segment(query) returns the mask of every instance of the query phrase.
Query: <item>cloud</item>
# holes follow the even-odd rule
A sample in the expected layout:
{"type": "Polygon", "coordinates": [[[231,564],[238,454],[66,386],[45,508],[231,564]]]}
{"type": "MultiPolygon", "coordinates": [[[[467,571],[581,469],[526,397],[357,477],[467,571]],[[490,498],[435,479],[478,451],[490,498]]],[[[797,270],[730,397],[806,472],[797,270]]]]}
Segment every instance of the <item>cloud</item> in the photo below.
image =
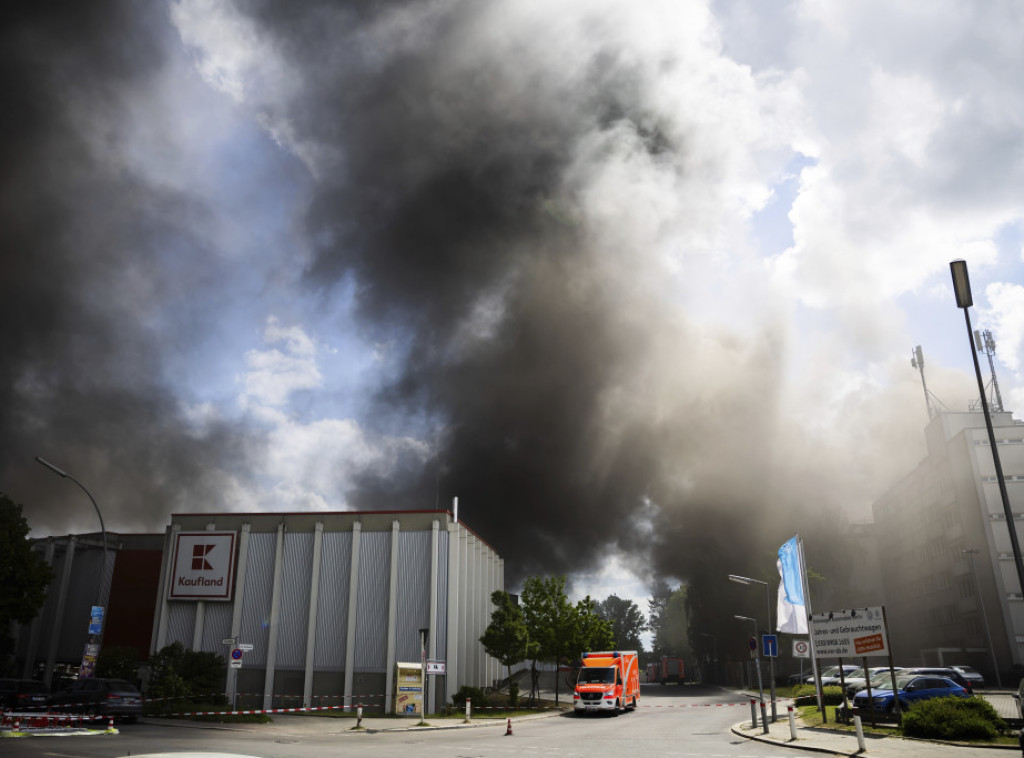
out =
{"type": "Polygon", "coordinates": [[[293,392],[316,389],[322,385],[323,377],[317,365],[318,345],[299,326],[282,327],[276,317],[271,316],[267,321],[263,336],[264,343],[268,345],[284,344],[284,351],[275,348],[267,350],[251,350],[246,353],[245,360],[248,371],[240,378],[244,388],[239,400],[244,409],[254,404],[276,407],[285,405],[293,392]]]}

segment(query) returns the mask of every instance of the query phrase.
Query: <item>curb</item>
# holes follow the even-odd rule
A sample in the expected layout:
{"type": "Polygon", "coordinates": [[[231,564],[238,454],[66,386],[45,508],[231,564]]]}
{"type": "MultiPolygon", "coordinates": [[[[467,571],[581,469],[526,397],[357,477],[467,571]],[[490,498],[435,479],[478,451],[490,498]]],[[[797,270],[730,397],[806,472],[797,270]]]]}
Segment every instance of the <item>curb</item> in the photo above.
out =
{"type": "Polygon", "coordinates": [[[860,750],[848,751],[843,751],[812,745],[799,745],[800,737],[795,741],[788,739],[784,740],[772,738],[760,732],[754,733],[743,729],[747,722],[742,722],[733,726],[729,729],[733,734],[752,741],[806,751],[832,755],[838,755],[852,757],[861,755],[860,750]]]}

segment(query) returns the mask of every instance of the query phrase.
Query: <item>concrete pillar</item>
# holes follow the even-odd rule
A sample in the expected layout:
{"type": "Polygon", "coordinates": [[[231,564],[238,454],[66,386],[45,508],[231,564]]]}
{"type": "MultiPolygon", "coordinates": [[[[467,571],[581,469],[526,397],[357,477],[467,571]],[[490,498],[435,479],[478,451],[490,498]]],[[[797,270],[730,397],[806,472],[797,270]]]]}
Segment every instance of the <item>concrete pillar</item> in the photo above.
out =
{"type": "Polygon", "coordinates": [[[386,634],[385,712],[390,714],[392,699],[394,692],[394,678],[396,659],[398,574],[400,524],[398,519],[392,522],[389,586],[388,622],[386,634]]]}
{"type": "Polygon", "coordinates": [[[355,522],[353,526],[348,609],[346,650],[344,681],[344,710],[350,710],[353,706],[352,698],[353,692],[353,673],[355,655],[356,619],[358,595],[360,542],[361,538],[361,522],[355,522]]]}
{"type": "Polygon", "coordinates": [[[278,525],[275,556],[271,608],[266,656],[266,665],[263,704],[263,709],[268,710],[272,708],[272,704],[275,674],[277,649],[280,621],[281,590],[283,579],[283,558],[285,525],[283,521],[278,525]]]}
{"type": "Polygon", "coordinates": [[[458,623],[459,615],[460,570],[459,561],[459,527],[456,522],[447,524],[448,538],[448,573],[446,605],[447,643],[446,651],[447,667],[445,698],[449,703],[459,687],[462,676],[458,653],[460,636],[458,623]]]}
{"type": "Polygon", "coordinates": [[[308,617],[303,698],[303,707],[312,707],[313,670],[315,656],[316,626],[318,614],[318,597],[322,550],[323,522],[317,522],[315,528],[312,564],[309,613],[308,617]]]}
{"type": "Polygon", "coordinates": [[[44,681],[48,688],[52,688],[52,676],[63,623],[65,608],[76,543],[76,537],[72,535],[67,538],[65,557],[57,598],[57,603],[53,617],[54,621],[44,672],[44,681]]]}

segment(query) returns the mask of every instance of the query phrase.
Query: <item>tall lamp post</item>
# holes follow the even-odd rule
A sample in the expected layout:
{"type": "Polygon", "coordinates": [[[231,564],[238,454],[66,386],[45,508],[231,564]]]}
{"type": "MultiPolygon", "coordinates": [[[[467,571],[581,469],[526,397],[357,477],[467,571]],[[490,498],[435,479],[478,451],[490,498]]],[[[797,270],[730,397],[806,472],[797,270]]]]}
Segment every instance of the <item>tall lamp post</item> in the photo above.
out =
{"type": "Polygon", "coordinates": [[[974,556],[980,552],[978,549],[963,549],[962,553],[968,556],[970,562],[979,604],[981,609],[986,639],[992,660],[997,686],[1001,688],[1001,681],[998,664],[996,658],[985,607],[981,592],[981,588],[976,569],[974,556]]]}
{"type": "Polygon", "coordinates": [[[973,361],[996,474],[1020,587],[1024,593],[1024,562],[1022,558],[1013,515],[1009,500],[987,401],[970,318],[968,309],[973,305],[973,300],[966,261],[957,259],[951,262],[950,266],[957,307],[961,308],[964,312],[969,341],[973,361]]]}
{"type": "Polygon", "coordinates": [[[763,733],[768,735],[769,729],[764,699],[764,693],[761,674],[760,657],[760,651],[757,644],[757,622],[756,618],[739,615],[733,617],[739,620],[750,621],[753,623],[754,635],[752,639],[753,644],[752,651],[754,654],[758,679],[760,706],[763,733]]]}
{"type": "Polygon", "coordinates": [[[717,643],[717,636],[703,632],[699,632],[698,635],[711,639],[713,648],[711,672],[714,678],[714,683],[718,683],[718,666],[717,643]]]}
{"type": "Polygon", "coordinates": [[[87,678],[92,675],[92,671],[85,668],[84,664],[89,660],[94,664],[102,643],[104,619],[104,611],[102,603],[102,594],[105,583],[108,558],[107,537],[101,512],[94,498],[84,485],[68,473],[51,463],[36,455],[35,460],[61,477],[72,481],[85,493],[91,502],[100,521],[103,549],[102,564],[99,577],[96,600],[89,627],[90,639],[83,657],[83,676],[87,678]]]}
{"type": "MultiPolygon", "coordinates": [[[[734,582],[746,585],[757,584],[764,585],[766,593],[768,628],[770,634],[774,632],[772,625],[770,588],[767,582],[748,577],[730,574],[729,579],[734,582]]],[[[771,705],[772,719],[773,724],[777,720],[774,661],[774,657],[769,656],[771,705]]]]}

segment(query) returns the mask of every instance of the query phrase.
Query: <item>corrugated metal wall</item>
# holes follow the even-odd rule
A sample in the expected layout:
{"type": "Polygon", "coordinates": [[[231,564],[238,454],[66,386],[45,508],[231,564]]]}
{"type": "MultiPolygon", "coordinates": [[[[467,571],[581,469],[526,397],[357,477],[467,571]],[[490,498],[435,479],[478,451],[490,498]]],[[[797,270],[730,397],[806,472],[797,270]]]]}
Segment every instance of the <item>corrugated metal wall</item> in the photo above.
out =
{"type": "Polygon", "coordinates": [[[227,648],[222,644],[222,640],[231,636],[230,634],[232,617],[232,603],[223,601],[214,602],[208,601],[205,605],[202,650],[206,652],[212,652],[220,655],[228,653],[227,648]]]}
{"type": "MultiPolygon", "coordinates": [[[[85,547],[79,542],[74,553],[65,606],[64,616],[70,623],[64,624],[60,634],[60,640],[57,650],[57,660],[81,660],[84,648],[83,641],[83,632],[87,633],[91,614],[91,607],[97,603],[102,565],[102,549],[94,547],[85,547]]],[[[109,587],[114,551],[110,550],[108,554],[108,569],[104,584],[109,587]]],[[[61,575],[56,573],[58,581],[61,575]]]]}
{"type": "Polygon", "coordinates": [[[352,534],[348,532],[323,533],[318,599],[316,636],[314,656],[314,667],[318,670],[341,671],[344,666],[347,637],[348,597],[351,571],[352,534]]]}
{"type": "Polygon", "coordinates": [[[304,668],[310,603],[310,593],[312,572],[313,534],[309,532],[301,533],[286,532],[284,536],[282,589],[276,663],[278,669],[304,668]]]}
{"type": "Polygon", "coordinates": [[[398,538],[397,625],[396,651],[397,661],[419,661],[420,657],[419,629],[428,627],[431,571],[424,569],[430,566],[432,533],[424,531],[412,532],[400,532],[398,538]]]}
{"type": "Polygon", "coordinates": [[[175,642],[179,642],[190,650],[193,642],[195,623],[195,603],[189,602],[170,603],[168,619],[166,645],[170,645],[175,642]]]}
{"type": "Polygon", "coordinates": [[[265,666],[267,658],[268,631],[271,609],[275,552],[277,535],[273,533],[250,534],[242,617],[238,642],[252,644],[254,650],[246,654],[245,662],[246,666],[265,666]]]}
{"type": "Polygon", "coordinates": [[[363,532],[361,536],[357,602],[356,608],[355,671],[364,672],[383,672],[386,668],[386,634],[388,627],[388,617],[391,532],[363,532]]]}

